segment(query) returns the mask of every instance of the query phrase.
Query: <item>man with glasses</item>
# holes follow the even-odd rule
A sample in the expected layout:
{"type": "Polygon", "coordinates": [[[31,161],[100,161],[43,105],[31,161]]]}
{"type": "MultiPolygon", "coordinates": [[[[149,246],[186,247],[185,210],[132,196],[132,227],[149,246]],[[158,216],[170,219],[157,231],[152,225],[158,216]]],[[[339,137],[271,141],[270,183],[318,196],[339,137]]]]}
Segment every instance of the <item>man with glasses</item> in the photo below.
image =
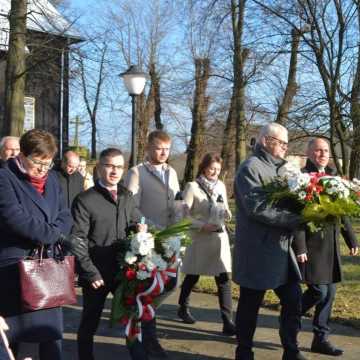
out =
{"type": "MultiPolygon", "coordinates": [[[[94,186],[77,196],[74,201],[72,209],[74,224],[72,231],[72,235],[83,240],[86,244],[84,252],[76,254],[79,267],[79,284],[83,289],[83,310],[80,324],[77,335],[77,339],[79,360],[94,360],[93,349],[94,336],[97,330],[107,295],[115,290],[115,276],[119,270],[117,258],[121,249],[121,242],[126,239],[130,227],[136,227],[138,231],[146,231],[146,225],[139,224],[141,217],[131,193],[124,187],[120,183],[124,170],[124,158],[122,152],[115,148],[108,148],[101,152],[99,162],[97,166],[99,177],[94,186]]],[[[137,360],[147,360],[146,355],[140,342],[129,348],[132,359],[137,360]]]]}
{"type": "Polygon", "coordinates": [[[237,336],[238,345],[236,351],[236,360],[254,360],[253,345],[253,339],[256,328],[259,309],[267,289],[273,289],[280,300],[281,306],[281,313],[279,318],[281,343],[284,349],[282,360],[302,360],[306,358],[298,351],[297,336],[300,329],[301,313],[301,290],[298,282],[301,276],[291,245],[293,230],[301,224],[301,217],[288,210],[270,204],[263,189],[263,185],[272,181],[277,175],[278,168],[286,163],[285,158],[288,140],[288,131],[278,123],[271,123],[266,125],[260,130],[254,150],[254,154],[240,165],[235,180],[235,191],[237,211],[233,274],[233,280],[240,285],[240,294],[236,318],[237,336]]]}
{"type": "Polygon", "coordinates": [[[73,201],[77,194],[78,194],[84,190],[84,179],[78,171],[80,160],[79,156],[76,152],[68,150],[64,154],[60,166],[57,170],[57,172],[61,186],[63,190],[66,204],[69,208],[71,208],[73,201]]]}
{"type": "MultiPolygon", "coordinates": [[[[146,148],[147,154],[146,158],[144,162],[130,169],[126,181],[126,186],[134,195],[141,212],[146,218],[146,223],[159,229],[164,228],[174,223],[174,199],[179,190],[178,178],[176,172],[167,162],[170,153],[171,143],[171,139],[168,134],[160,130],[156,130],[149,134],[146,148]]],[[[161,346],[157,338],[156,329],[156,323],[155,319],[142,323],[143,337],[143,342],[147,352],[151,356],[162,358],[166,358],[167,354],[161,346]]]]}

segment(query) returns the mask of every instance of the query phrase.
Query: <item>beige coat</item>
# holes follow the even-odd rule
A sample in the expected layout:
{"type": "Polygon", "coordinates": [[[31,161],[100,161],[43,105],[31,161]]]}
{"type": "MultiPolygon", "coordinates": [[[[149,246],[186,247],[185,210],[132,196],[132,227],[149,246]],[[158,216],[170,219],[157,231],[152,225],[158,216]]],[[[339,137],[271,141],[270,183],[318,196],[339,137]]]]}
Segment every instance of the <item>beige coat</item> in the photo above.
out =
{"type": "Polygon", "coordinates": [[[176,172],[171,166],[168,166],[166,172],[166,184],[163,181],[150,171],[142,163],[129,170],[125,183],[126,187],[135,195],[135,199],[140,211],[146,218],[146,223],[157,227],[158,228],[163,228],[173,223],[174,221],[174,200],[175,196],[179,190],[179,184],[176,172]]]}
{"type": "MultiPolygon", "coordinates": [[[[226,231],[221,233],[213,232],[205,232],[200,230],[202,226],[208,222],[210,211],[210,203],[206,194],[199,186],[197,182],[191,182],[186,185],[183,195],[186,203],[190,209],[190,214],[193,225],[193,229],[190,233],[192,243],[186,250],[182,268],[182,272],[189,274],[208,275],[215,276],[225,272],[231,272],[231,255],[228,235],[226,231]]],[[[219,180],[215,190],[216,196],[221,194],[228,212],[230,218],[231,214],[228,204],[225,185],[219,180]]]]}

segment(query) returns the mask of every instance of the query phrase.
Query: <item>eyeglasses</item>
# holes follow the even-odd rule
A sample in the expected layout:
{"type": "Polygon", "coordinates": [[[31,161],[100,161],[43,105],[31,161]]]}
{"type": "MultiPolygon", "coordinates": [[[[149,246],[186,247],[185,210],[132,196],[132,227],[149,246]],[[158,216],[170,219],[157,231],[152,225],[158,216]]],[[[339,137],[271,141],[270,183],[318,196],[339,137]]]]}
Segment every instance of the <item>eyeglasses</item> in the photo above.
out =
{"type": "Polygon", "coordinates": [[[43,168],[45,170],[49,170],[53,167],[54,163],[51,161],[50,163],[41,161],[39,160],[33,159],[30,155],[26,157],[28,158],[27,159],[31,161],[37,168],[43,168]]]}
{"type": "Polygon", "coordinates": [[[116,170],[120,171],[124,169],[124,166],[122,165],[115,165],[111,164],[101,163],[103,167],[104,166],[107,169],[116,170]]]}
{"type": "Polygon", "coordinates": [[[275,143],[276,141],[278,145],[283,148],[288,148],[288,143],[277,138],[272,136],[267,136],[267,138],[269,138],[275,141],[275,143]]]}

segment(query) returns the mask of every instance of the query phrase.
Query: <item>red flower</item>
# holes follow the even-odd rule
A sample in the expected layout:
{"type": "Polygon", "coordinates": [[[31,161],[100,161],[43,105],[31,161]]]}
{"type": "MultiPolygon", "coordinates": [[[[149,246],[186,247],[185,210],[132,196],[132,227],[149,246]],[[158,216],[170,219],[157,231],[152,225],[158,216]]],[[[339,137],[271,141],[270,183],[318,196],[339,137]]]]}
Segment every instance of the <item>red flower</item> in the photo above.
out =
{"type": "Polygon", "coordinates": [[[136,273],[133,269],[129,269],[129,267],[125,272],[125,277],[128,278],[126,279],[130,281],[135,279],[136,277],[136,273]]]}
{"type": "Polygon", "coordinates": [[[145,289],[145,285],[143,283],[139,283],[136,288],[136,292],[139,293],[143,292],[145,289]]]}
{"type": "Polygon", "coordinates": [[[126,296],[124,300],[126,305],[129,305],[130,306],[135,304],[136,300],[137,299],[133,296],[126,296]]]}
{"type": "Polygon", "coordinates": [[[153,302],[153,298],[149,295],[146,295],[142,297],[142,303],[146,305],[149,304],[151,304],[153,302]]]}
{"type": "Polygon", "coordinates": [[[146,267],[145,264],[141,263],[138,264],[138,269],[142,271],[146,271],[146,267]]]}
{"type": "Polygon", "coordinates": [[[313,200],[313,196],[310,192],[310,194],[308,193],[305,198],[305,201],[312,201],[313,200]]]}

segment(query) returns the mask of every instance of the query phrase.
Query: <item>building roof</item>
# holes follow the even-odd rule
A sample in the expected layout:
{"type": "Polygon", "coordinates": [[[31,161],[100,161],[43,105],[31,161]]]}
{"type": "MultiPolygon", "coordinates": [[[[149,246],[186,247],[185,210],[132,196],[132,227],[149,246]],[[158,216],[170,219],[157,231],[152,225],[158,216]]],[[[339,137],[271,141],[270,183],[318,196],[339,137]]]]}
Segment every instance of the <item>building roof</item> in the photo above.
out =
{"type": "MultiPolygon", "coordinates": [[[[73,42],[82,41],[80,34],[73,28],[72,23],[67,20],[48,0],[28,0],[28,5],[27,28],[29,30],[52,34],[68,38],[70,38],[73,42]]],[[[11,4],[11,0],[0,0],[0,50],[3,50],[7,51],[9,38],[9,26],[8,15],[10,11],[11,4]]]]}

